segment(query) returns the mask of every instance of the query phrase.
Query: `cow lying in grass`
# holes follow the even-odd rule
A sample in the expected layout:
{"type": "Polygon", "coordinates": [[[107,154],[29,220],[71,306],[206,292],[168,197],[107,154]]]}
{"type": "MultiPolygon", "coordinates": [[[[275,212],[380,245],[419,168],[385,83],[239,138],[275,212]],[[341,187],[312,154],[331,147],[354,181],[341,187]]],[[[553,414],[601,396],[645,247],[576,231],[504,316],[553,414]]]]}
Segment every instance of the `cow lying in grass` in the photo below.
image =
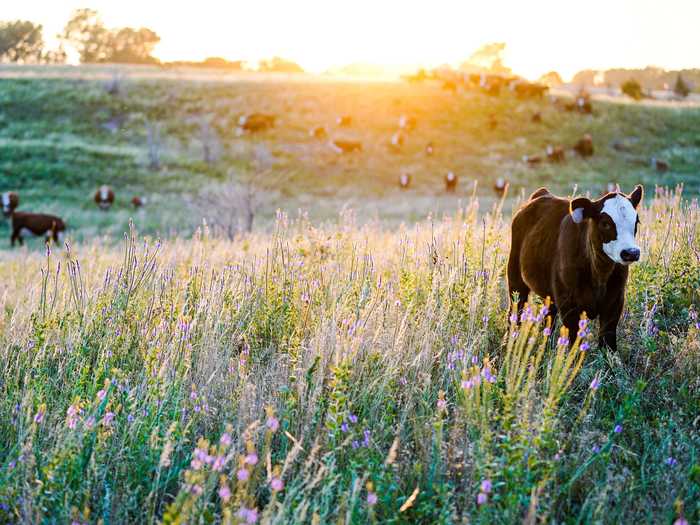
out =
{"type": "Polygon", "coordinates": [[[589,319],[600,318],[599,343],[615,350],[617,326],[622,313],[629,265],[640,259],[640,249],[635,239],[639,222],[636,209],[643,197],[643,187],[638,185],[629,196],[615,191],[593,201],[583,197],[570,200],[554,196],[545,188],[538,189],[513,218],[511,247],[507,270],[509,295],[518,294],[518,311],[521,311],[531,291],[543,298],[553,299],[551,311],[552,319],[559,310],[564,326],[569,330],[570,344],[575,340],[580,316],[585,312],[589,319]]]}
{"type": "Polygon", "coordinates": [[[52,239],[55,243],[59,241],[66,227],[64,221],[60,218],[52,215],[21,212],[15,211],[12,216],[12,224],[11,245],[14,246],[17,240],[21,246],[23,243],[23,236],[28,235],[41,236],[45,235],[47,240],[52,239]]]}
{"type": "Polygon", "coordinates": [[[1,194],[2,205],[2,209],[4,217],[10,217],[19,204],[19,197],[17,193],[13,192],[5,192],[1,194]]]}

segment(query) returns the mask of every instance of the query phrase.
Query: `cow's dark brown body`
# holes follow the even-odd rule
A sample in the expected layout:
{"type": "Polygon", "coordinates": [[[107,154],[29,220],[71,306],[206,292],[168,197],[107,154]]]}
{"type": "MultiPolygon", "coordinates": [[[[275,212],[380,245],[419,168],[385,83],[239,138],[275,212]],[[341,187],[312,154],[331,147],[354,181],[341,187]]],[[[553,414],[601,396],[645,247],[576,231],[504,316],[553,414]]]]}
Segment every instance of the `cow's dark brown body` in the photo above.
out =
{"type": "MultiPolygon", "coordinates": [[[[531,291],[543,298],[549,297],[553,301],[552,315],[560,314],[564,325],[568,328],[571,341],[575,340],[579,320],[583,311],[591,319],[600,318],[599,342],[616,349],[616,330],[624,304],[624,293],[628,275],[628,267],[615,262],[604,253],[601,245],[611,239],[605,238],[598,225],[599,218],[592,214],[593,218],[576,223],[572,217],[570,200],[553,196],[545,187],[535,192],[515,216],[512,223],[512,243],[507,267],[509,294],[518,293],[518,311],[522,309],[531,291]]],[[[584,198],[599,213],[605,200],[622,194],[611,193],[592,203],[584,198]]],[[[636,207],[643,193],[639,186],[630,199],[636,207]]]]}
{"type": "Polygon", "coordinates": [[[38,236],[46,235],[47,240],[51,238],[55,243],[59,241],[58,233],[65,231],[66,226],[64,222],[61,218],[52,215],[21,212],[15,211],[12,216],[12,224],[11,245],[14,246],[17,240],[21,246],[23,243],[23,234],[28,233],[38,236]]]}

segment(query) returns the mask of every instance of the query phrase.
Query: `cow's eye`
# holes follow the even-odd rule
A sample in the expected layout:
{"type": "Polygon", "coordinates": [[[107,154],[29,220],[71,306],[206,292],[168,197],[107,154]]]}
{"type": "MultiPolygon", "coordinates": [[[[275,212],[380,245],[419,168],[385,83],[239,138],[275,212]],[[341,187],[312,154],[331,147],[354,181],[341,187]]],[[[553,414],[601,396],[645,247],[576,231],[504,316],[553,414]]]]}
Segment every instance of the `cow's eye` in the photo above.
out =
{"type": "Polygon", "coordinates": [[[606,231],[610,229],[610,225],[609,223],[604,221],[604,222],[601,223],[601,228],[606,231]]]}

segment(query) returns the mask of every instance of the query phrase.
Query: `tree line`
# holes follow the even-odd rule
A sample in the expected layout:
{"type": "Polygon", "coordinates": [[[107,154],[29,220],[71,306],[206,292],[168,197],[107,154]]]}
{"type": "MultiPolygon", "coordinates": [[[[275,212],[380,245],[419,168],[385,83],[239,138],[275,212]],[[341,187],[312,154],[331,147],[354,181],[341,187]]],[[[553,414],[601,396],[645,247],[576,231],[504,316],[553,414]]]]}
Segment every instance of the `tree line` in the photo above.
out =
{"type": "MultiPolygon", "coordinates": [[[[74,11],[65,26],[62,33],[58,35],[59,45],[58,49],[48,49],[44,38],[42,25],[23,20],[0,22],[0,63],[37,64],[64,63],[67,58],[66,47],[70,47],[77,52],[81,63],[89,64],[112,63],[141,64],[162,64],[153,54],[155,47],[160,41],[160,37],[154,30],[143,27],[137,29],[132,27],[108,28],[95,10],[86,8],[74,11]]],[[[232,70],[244,70],[244,61],[230,61],[217,57],[211,57],[199,62],[174,62],[161,65],[207,67],[232,70]]],[[[259,63],[259,70],[266,72],[304,72],[298,64],[279,57],[274,57],[259,63]]]]}

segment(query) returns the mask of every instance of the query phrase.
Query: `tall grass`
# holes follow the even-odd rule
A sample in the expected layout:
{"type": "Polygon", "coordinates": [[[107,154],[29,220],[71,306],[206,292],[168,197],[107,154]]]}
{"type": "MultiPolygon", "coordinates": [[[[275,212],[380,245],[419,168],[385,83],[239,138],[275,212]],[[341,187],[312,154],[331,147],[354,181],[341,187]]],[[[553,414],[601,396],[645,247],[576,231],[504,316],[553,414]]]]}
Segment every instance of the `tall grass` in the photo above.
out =
{"type": "Polygon", "coordinates": [[[645,256],[632,270],[618,354],[596,347],[594,323],[582,318],[579,334],[559,333],[547,315],[548,304],[535,299],[521,315],[510,311],[502,273],[509,243],[508,222],[497,207],[485,213],[473,199],[455,216],[389,231],[378,225],[358,226],[349,212],[335,224],[320,226],[279,214],[273,234],[246,235],[233,243],[212,237],[204,225],[193,240],[174,239],[162,245],[130,231],[121,250],[96,243],[53,248],[43,255],[24,250],[3,255],[0,270],[0,521],[63,523],[367,523],[668,522],[699,517],[698,411],[700,356],[696,309],[700,270],[699,210],[676,192],[660,192],[642,213],[640,235],[645,256]]]}

